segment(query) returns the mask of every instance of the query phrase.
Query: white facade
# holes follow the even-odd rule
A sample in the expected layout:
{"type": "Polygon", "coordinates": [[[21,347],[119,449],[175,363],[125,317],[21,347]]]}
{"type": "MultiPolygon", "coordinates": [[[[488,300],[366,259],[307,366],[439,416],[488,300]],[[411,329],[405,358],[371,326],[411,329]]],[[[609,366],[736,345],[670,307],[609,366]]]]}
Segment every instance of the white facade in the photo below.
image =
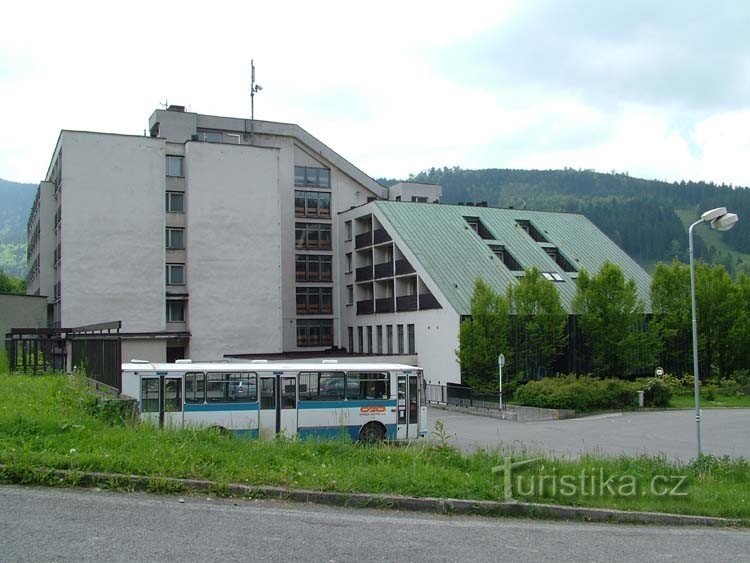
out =
{"type": "Polygon", "coordinates": [[[404,353],[416,356],[419,366],[423,368],[425,381],[430,384],[460,383],[460,367],[453,352],[457,349],[460,316],[451,306],[414,255],[375,205],[366,205],[341,213],[339,221],[342,226],[339,244],[344,261],[339,289],[343,308],[339,330],[343,344],[350,352],[383,354],[404,353]],[[352,237],[348,237],[349,224],[352,237]]]}
{"type": "MultiPolygon", "coordinates": [[[[333,347],[347,347],[348,313],[342,300],[342,223],[339,214],[375,199],[389,199],[389,191],[297,125],[200,115],[178,107],[156,111],[150,118],[151,137],[70,131],[62,131],[29,221],[29,240],[43,233],[30,249],[29,292],[49,296],[51,327],[72,327],[122,320],[123,357],[160,362],[189,356],[196,360],[215,360],[231,354],[274,354],[320,352],[333,347]]],[[[430,317],[421,316],[415,331],[418,341],[426,341],[442,331],[456,333],[444,311],[433,311],[430,317]]],[[[439,187],[431,186],[424,191],[432,199],[439,187]]]]}

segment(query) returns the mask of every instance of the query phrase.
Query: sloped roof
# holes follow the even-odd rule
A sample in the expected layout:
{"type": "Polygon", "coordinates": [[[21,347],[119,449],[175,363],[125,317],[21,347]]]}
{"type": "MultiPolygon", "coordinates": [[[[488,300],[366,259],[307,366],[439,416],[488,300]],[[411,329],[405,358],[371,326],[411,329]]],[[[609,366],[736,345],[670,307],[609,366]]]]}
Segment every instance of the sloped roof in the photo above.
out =
{"type": "Polygon", "coordinates": [[[557,272],[565,281],[554,283],[560,294],[563,305],[569,312],[576,292],[575,273],[567,273],[545,252],[544,247],[555,247],[578,270],[584,269],[593,274],[608,260],[620,266],[626,277],[635,280],[639,295],[650,311],[649,289],[651,280],[649,275],[630,257],[583,215],[577,214],[434,204],[376,201],[376,206],[387,230],[396,235],[413,254],[457,312],[462,315],[469,314],[471,297],[476,278],[480,277],[498,292],[504,295],[509,285],[517,282],[517,272],[510,271],[494,253],[489,244],[503,245],[525,270],[535,265],[541,272],[557,272]],[[491,234],[492,240],[483,239],[468,224],[465,217],[477,217],[491,234]],[[547,243],[536,242],[517,222],[527,220],[547,239],[547,243]]]}

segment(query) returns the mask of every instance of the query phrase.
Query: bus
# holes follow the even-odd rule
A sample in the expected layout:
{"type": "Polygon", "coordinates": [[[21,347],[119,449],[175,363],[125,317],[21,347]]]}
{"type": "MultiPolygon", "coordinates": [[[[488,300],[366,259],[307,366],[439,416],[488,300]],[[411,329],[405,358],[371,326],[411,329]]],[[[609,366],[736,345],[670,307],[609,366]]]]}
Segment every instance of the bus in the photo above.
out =
{"type": "Polygon", "coordinates": [[[421,368],[398,364],[366,363],[340,363],[332,359],[317,363],[273,363],[255,360],[245,363],[201,363],[179,360],[175,363],[155,363],[133,360],[122,365],[122,393],[137,400],[141,419],[160,426],[179,427],[211,427],[251,437],[271,438],[277,435],[308,437],[335,437],[343,434],[355,440],[368,442],[413,440],[428,435],[424,377],[421,368]]]}

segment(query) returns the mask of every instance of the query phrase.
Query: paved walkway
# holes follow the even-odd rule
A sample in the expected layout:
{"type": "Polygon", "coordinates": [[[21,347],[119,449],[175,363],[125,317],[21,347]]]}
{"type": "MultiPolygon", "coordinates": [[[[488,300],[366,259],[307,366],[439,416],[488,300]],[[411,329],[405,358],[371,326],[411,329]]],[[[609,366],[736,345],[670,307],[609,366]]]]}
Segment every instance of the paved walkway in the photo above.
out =
{"type": "MultiPolygon", "coordinates": [[[[437,420],[443,421],[446,432],[453,436],[448,442],[463,449],[496,448],[523,450],[530,452],[549,451],[559,455],[576,456],[588,452],[612,455],[623,454],[662,454],[671,459],[688,460],[696,456],[696,436],[695,413],[691,410],[656,411],[608,414],[558,421],[520,423],[430,408],[428,416],[430,425],[433,429],[437,420]]],[[[750,409],[708,409],[703,411],[701,426],[703,453],[750,458],[750,409]]]]}

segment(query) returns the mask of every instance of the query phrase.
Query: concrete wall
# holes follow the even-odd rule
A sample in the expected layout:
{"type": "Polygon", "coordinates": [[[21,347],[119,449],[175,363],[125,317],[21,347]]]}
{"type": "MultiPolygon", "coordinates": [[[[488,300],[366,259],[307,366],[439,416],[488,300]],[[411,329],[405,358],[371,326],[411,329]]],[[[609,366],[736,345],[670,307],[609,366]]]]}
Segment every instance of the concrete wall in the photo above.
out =
{"type": "Polygon", "coordinates": [[[43,296],[35,296],[0,293],[0,342],[4,343],[5,335],[9,332],[11,328],[47,328],[47,299],[43,296]]]}
{"type": "Polygon", "coordinates": [[[400,201],[410,202],[413,197],[427,197],[427,202],[432,203],[438,201],[442,196],[442,186],[438,185],[412,182],[403,182],[392,185],[389,189],[388,199],[393,201],[400,197],[400,201]]]}
{"type": "Polygon", "coordinates": [[[63,226],[61,231],[62,257],[60,268],[62,282],[61,325],[76,326],[118,320],[123,320],[123,332],[163,331],[165,322],[164,210],[165,156],[163,141],[148,138],[65,131],[62,135],[63,154],[62,203],[63,226]]]}
{"type": "Polygon", "coordinates": [[[190,355],[193,360],[219,359],[225,354],[269,352],[281,352],[281,239],[280,208],[277,185],[279,181],[279,150],[224,144],[189,142],[186,148],[186,179],[189,208],[186,233],[188,262],[187,273],[189,295],[188,322],[191,332],[190,355]]]}
{"type": "Polygon", "coordinates": [[[134,339],[128,338],[122,340],[122,362],[130,362],[132,359],[145,360],[158,363],[166,361],[166,340],[162,339],[134,339]]]}

